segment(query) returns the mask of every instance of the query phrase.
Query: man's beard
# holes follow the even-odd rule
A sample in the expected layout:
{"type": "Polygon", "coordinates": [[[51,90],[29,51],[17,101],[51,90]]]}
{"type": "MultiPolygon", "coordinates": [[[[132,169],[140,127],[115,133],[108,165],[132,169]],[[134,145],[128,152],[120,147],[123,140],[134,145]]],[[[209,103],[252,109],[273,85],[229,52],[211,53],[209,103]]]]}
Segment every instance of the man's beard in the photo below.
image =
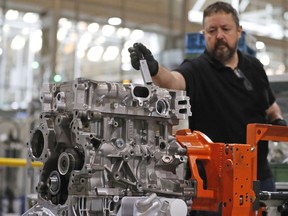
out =
{"type": "Polygon", "coordinates": [[[231,59],[236,51],[237,47],[237,45],[236,43],[234,47],[231,47],[225,42],[221,40],[218,40],[215,45],[214,48],[210,52],[217,60],[224,64],[231,59]],[[225,46],[225,48],[218,48],[221,46],[225,46]]]}

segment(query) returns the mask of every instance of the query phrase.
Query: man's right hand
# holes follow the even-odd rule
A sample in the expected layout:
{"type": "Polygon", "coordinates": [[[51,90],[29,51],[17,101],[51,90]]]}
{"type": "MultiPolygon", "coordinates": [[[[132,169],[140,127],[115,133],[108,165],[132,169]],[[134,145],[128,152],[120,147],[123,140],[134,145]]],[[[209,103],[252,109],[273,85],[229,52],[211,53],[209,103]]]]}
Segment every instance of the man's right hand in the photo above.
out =
{"type": "Polygon", "coordinates": [[[147,63],[151,76],[155,76],[158,73],[159,67],[158,63],[154,58],[150,50],[145,47],[142,43],[135,43],[132,48],[131,46],[128,50],[130,53],[131,63],[134,69],[139,70],[140,68],[140,59],[144,59],[143,58],[147,61],[147,63]]]}

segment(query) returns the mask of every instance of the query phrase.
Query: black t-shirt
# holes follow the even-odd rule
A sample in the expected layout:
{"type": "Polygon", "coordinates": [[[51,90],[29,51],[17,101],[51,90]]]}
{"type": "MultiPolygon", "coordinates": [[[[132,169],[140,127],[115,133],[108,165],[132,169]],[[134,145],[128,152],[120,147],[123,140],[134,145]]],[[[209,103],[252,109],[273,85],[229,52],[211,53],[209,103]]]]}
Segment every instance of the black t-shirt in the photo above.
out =
{"type": "MultiPolygon", "coordinates": [[[[186,82],[186,88],[187,94],[190,98],[192,115],[189,119],[189,128],[192,130],[197,130],[202,132],[208,136],[213,142],[236,143],[246,143],[246,128],[248,123],[267,123],[265,110],[274,103],[275,97],[270,87],[266,73],[261,63],[255,58],[251,56],[243,54],[238,50],[239,61],[237,67],[240,72],[238,75],[230,68],[225,66],[220,62],[211,56],[206,51],[197,58],[184,60],[180,66],[175,70],[179,72],[183,75],[186,82]]],[[[265,142],[258,145],[258,163],[262,164],[258,168],[258,177],[260,180],[265,179],[271,176],[271,172],[267,162],[268,147],[268,143],[265,142]]]]}

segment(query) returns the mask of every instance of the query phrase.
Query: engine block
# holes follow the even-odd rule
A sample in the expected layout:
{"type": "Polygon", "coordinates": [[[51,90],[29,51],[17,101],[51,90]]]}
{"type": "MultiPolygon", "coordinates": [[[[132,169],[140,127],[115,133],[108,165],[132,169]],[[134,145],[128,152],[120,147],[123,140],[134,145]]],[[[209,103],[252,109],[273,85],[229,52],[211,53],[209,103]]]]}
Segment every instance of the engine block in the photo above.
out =
{"type": "Polygon", "coordinates": [[[191,115],[189,99],[184,91],[170,90],[164,89],[154,85],[124,84],[78,78],[73,81],[54,84],[44,84],[41,95],[42,109],[38,126],[31,131],[28,147],[30,160],[44,162],[42,168],[37,189],[38,196],[36,205],[27,211],[23,216],[42,215],[98,215],[178,215],[186,215],[192,202],[193,188],[192,183],[187,176],[187,162],[186,149],[178,143],[173,135],[173,126],[178,125],[180,119],[186,119],[191,115]]]}

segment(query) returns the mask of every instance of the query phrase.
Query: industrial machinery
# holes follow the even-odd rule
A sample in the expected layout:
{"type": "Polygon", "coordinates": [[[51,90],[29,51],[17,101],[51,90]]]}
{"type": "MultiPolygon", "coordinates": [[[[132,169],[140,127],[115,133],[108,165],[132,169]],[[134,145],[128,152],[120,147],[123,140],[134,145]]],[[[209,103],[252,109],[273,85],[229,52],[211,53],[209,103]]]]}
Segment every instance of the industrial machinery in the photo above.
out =
{"type": "Polygon", "coordinates": [[[193,191],[192,180],[185,180],[187,162],[186,149],[180,145],[172,135],[172,126],[177,124],[179,119],[183,119],[190,115],[190,108],[189,99],[183,91],[169,91],[153,85],[148,86],[132,84],[125,85],[107,82],[99,82],[80,78],[72,82],[56,84],[45,84],[41,95],[42,109],[38,127],[31,131],[31,137],[28,143],[29,157],[44,164],[37,189],[38,193],[38,204],[23,215],[33,215],[33,211],[41,215],[133,215],[136,211],[144,215],[148,215],[152,212],[164,212],[169,211],[172,216],[176,208],[167,208],[176,205],[181,208],[184,216],[187,211],[187,203],[191,206],[193,191]],[[131,208],[135,204],[135,209],[131,208]]]}
{"type": "MultiPolygon", "coordinates": [[[[177,125],[181,119],[185,119],[191,114],[189,100],[184,91],[170,90],[164,89],[152,84],[123,84],[78,78],[73,81],[54,84],[44,84],[41,95],[42,109],[38,125],[31,131],[28,149],[29,158],[33,161],[43,162],[43,166],[37,188],[37,204],[28,210],[23,216],[41,215],[50,216],[58,215],[67,216],[98,215],[113,216],[151,215],[184,216],[189,214],[190,210],[198,210],[217,211],[220,203],[222,207],[222,215],[227,216],[257,215],[260,201],[263,197],[270,199],[269,194],[257,190],[256,172],[257,142],[261,139],[288,139],[285,135],[288,131],[286,127],[275,126],[249,125],[247,144],[236,144],[214,143],[203,133],[186,129],[180,130],[173,134],[173,126],[177,125]],[[205,176],[199,173],[200,167],[204,168],[205,176]]],[[[281,197],[288,197],[285,193],[281,197]]],[[[285,204],[285,198],[281,205],[285,204]]]]}

